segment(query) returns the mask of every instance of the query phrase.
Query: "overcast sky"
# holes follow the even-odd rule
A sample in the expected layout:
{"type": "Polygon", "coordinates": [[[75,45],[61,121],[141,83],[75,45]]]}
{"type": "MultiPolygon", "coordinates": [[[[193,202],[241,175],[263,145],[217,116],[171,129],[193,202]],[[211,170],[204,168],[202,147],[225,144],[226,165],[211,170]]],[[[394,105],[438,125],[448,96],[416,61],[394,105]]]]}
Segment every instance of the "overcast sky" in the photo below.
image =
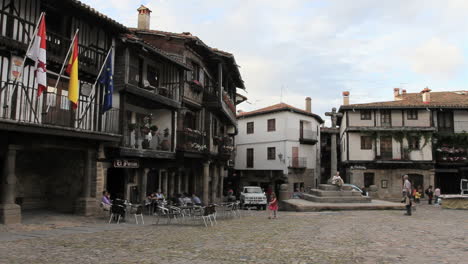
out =
{"type": "Polygon", "coordinates": [[[174,32],[190,32],[199,37],[207,44],[234,54],[247,88],[248,103],[241,104],[237,108],[247,111],[277,103],[281,101],[304,109],[304,98],[309,95],[312,99],[312,111],[320,115],[334,107],[339,107],[342,101],[341,91],[350,91],[351,103],[392,100],[394,87],[402,87],[411,92],[418,92],[427,86],[434,91],[466,89],[468,73],[465,60],[468,45],[468,0],[397,0],[387,1],[365,0],[316,1],[310,0],[125,0],[80,0],[127,26],[135,27],[137,23],[137,9],[141,3],[152,9],[151,28],[174,32]]]}

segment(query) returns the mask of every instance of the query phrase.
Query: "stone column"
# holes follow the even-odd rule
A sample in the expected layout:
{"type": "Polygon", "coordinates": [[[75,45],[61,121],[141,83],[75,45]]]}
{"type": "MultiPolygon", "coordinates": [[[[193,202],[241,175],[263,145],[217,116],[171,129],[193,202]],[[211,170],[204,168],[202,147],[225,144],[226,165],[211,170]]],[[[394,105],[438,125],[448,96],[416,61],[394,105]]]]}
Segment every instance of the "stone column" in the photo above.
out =
{"type": "Polygon", "coordinates": [[[219,192],[218,196],[222,199],[221,200],[223,199],[224,181],[225,173],[224,166],[220,166],[219,169],[219,192]]]}
{"type": "Polygon", "coordinates": [[[336,134],[332,133],[331,134],[331,173],[330,178],[331,178],[336,174],[337,170],[337,155],[336,151],[337,145],[336,134]]]}
{"type": "Polygon", "coordinates": [[[213,171],[212,180],[212,188],[211,201],[212,203],[216,203],[217,202],[218,186],[219,170],[219,166],[215,166],[213,171]]]}
{"type": "Polygon", "coordinates": [[[93,164],[96,164],[96,151],[91,148],[86,150],[85,155],[85,161],[82,190],[82,196],[78,198],[76,205],[76,213],[82,215],[88,216],[94,214],[97,208],[97,203],[96,198],[91,197],[91,189],[92,177],[94,176],[93,169],[93,164]]]}
{"type": "Polygon", "coordinates": [[[21,209],[19,205],[15,204],[15,200],[16,176],[16,154],[18,149],[20,148],[10,145],[8,149],[4,159],[3,174],[2,184],[1,186],[2,198],[0,206],[0,223],[6,224],[12,224],[21,223],[21,209]]]}
{"type": "Polygon", "coordinates": [[[173,196],[173,195],[175,191],[175,183],[176,173],[174,172],[170,172],[170,176],[169,191],[169,195],[172,196],[173,196]]]}
{"type": "Polygon", "coordinates": [[[178,194],[182,193],[182,171],[180,170],[178,170],[177,177],[177,193],[180,193],[178,194]]]}
{"type": "Polygon", "coordinates": [[[185,177],[184,184],[185,182],[184,186],[184,189],[186,193],[189,193],[189,174],[187,170],[184,170],[184,179],[185,177]]]}
{"type": "Polygon", "coordinates": [[[158,192],[159,190],[162,194],[163,193],[162,182],[162,178],[161,173],[162,172],[158,171],[158,192]]]}
{"type": "Polygon", "coordinates": [[[144,202],[146,198],[147,186],[147,182],[148,174],[150,170],[149,168],[144,168],[141,175],[140,176],[140,202],[144,202]]]}
{"type": "Polygon", "coordinates": [[[163,193],[167,199],[168,193],[168,172],[166,172],[168,171],[164,172],[162,182],[163,180],[163,193]]]}
{"type": "Polygon", "coordinates": [[[210,161],[208,161],[203,164],[203,199],[202,201],[206,206],[209,202],[209,179],[210,165],[210,161]]]}

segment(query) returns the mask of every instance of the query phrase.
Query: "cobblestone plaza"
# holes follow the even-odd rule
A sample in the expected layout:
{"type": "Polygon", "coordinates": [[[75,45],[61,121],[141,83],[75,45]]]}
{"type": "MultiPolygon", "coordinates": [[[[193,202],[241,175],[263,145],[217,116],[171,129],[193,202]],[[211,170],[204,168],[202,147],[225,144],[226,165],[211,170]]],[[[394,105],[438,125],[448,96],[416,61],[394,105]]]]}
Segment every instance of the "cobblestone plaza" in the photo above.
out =
{"type": "Polygon", "coordinates": [[[201,225],[150,225],[151,219],[146,217],[146,226],[137,226],[131,223],[118,225],[114,224],[102,224],[103,220],[89,219],[73,223],[80,226],[77,233],[71,229],[58,235],[49,235],[61,229],[49,228],[38,233],[33,231],[26,231],[27,225],[8,228],[3,227],[0,233],[0,263],[72,263],[78,261],[82,263],[468,263],[468,212],[461,210],[447,210],[427,205],[420,205],[411,217],[403,216],[403,211],[347,211],[306,213],[294,212],[280,212],[278,219],[268,220],[265,212],[243,212],[244,216],[240,218],[220,220],[216,226],[207,228],[201,225]],[[27,237],[28,233],[37,235],[27,237]]]}

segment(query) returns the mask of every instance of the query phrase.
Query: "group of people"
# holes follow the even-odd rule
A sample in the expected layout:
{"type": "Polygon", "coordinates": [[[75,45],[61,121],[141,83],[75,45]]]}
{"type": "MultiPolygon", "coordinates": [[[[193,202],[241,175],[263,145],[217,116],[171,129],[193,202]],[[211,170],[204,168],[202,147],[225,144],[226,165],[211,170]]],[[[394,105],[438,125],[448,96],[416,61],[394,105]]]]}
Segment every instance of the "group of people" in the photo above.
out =
{"type": "MultiPolygon", "coordinates": [[[[412,188],[412,185],[408,178],[408,175],[403,175],[403,188],[402,192],[403,194],[403,198],[402,202],[405,203],[406,211],[405,215],[411,216],[412,200],[419,204],[423,193],[423,190],[421,186],[418,188],[412,188]]],[[[428,198],[428,204],[432,204],[432,200],[435,199],[434,204],[440,204],[441,189],[437,187],[434,191],[431,184],[424,192],[428,198]]]]}
{"type": "Polygon", "coordinates": [[[202,201],[201,200],[197,195],[193,194],[191,196],[187,193],[177,194],[175,194],[170,197],[166,198],[163,193],[159,190],[157,192],[149,194],[148,195],[145,200],[145,207],[149,208],[150,207],[155,205],[156,204],[163,204],[168,203],[172,205],[183,206],[198,205],[202,205],[202,201]]]}

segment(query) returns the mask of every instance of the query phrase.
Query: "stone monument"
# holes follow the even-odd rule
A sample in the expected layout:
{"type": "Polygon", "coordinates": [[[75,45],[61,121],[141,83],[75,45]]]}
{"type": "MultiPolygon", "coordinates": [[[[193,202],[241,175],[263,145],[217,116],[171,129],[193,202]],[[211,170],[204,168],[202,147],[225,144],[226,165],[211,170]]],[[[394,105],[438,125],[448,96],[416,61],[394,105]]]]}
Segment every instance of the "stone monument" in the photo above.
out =
{"type": "MultiPolygon", "coordinates": [[[[337,145],[336,134],[331,134],[331,173],[328,182],[331,182],[331,178],[334,176],[337,171],[337,151],[336,153],[337,145]]],[[[333,107],[331,112],[326,112],[325,115],[331,117],[331,127],[333,128],[337,128],[337,121],[338,117],[342,117],[343,115],[344,114],[340,113],[337,112],[335,107],[333,107]]]]}

